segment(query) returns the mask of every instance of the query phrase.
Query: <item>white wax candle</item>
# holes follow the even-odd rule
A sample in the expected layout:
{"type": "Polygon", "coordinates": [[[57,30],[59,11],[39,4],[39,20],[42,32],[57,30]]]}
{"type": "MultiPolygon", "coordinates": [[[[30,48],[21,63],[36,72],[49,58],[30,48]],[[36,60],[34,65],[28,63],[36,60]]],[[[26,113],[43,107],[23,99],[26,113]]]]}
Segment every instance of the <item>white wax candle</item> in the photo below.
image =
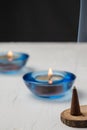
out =
{"type": "MultiPolygon", "coordinates": [[[[49,76],[47,75],[40,75],[42,76],[38,76],[37,75],[36,80],[48,81],[49,80],[49,76]]],[[[52,75],[51,80],[53,81],[57,80],[61,80],[63,77],[59,75],[52,75]]]]}

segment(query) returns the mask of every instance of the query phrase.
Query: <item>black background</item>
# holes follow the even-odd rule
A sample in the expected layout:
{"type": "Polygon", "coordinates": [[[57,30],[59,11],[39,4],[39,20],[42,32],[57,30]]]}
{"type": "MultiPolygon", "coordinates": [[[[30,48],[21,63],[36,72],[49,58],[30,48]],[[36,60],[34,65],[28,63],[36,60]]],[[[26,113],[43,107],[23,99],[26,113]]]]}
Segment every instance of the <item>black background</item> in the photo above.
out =
{"type": "Polygon", "coordinates": [[[77,39],[78,26],[79,14],[79,10],[80,4],[79,0],[30,0],[22,0],[20,1],[14,1],[8,2],[10,1],[4,1],[0,3],[0,41],[76,41],[77,39]]]}

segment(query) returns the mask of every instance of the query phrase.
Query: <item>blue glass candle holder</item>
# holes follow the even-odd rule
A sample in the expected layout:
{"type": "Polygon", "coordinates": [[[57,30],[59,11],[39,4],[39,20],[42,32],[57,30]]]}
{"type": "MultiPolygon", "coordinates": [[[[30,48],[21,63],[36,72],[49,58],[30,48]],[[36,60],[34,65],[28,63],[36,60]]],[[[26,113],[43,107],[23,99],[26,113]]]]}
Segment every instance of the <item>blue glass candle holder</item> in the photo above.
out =
{"type": "Polygon", "coordinates": [[[53,71],[53,80],[52,84],[49,84],[48,82],[47,73],[49,72],[45,71],[39,71],[37,72],[32,72],[28,73],[23,76],[23,79],[26,85],[32,93],[33,93],[38,96],[46,98],[58,98],[65,95],[67,91],[69,91],[71,88],[76,78],[76,76],[72,73],[64,71],[53,71]]]}
{"type": "Polygon", "coordinates": [[[26,63],[29,57],[29,55],[24,53],[16,52],[12,52],[13,54],[13,56],[11,60],[8,58],[7,53],[8,52],[3,52],[5,53],[0,53],[0,73],[14,73],[21,69],[26,63]]]}

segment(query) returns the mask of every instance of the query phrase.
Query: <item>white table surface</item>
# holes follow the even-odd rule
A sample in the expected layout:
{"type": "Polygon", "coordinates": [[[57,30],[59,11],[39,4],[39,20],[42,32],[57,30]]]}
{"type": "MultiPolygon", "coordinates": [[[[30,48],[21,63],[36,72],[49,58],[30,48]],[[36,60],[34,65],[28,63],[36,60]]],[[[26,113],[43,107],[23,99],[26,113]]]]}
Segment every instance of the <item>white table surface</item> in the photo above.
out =
{"type": "MultiPolygon", "coordinates": [[[[0,130],[59,130],[69,130],[74,129],[65,125],[60,121],[60,113],[64,110],[70,107],[70,99],[71,93],[63,98],[61,99],[51,100],[39,98],[35,97],[27,88],[24,83],[22,78],[23,74],[29,71],[43,70],[47,70],[50,66],[51,67],[55,70],[63,70],[72,72],[76,74],[77,78],[75,84],[73,84],[77,86],[80,102],[81,105],[87,104],[87,44],[63,43],[33,43],[9,43],[11,44],[5,43],[0,43],[0,52],[12,50],[12,51],[23,52],[30,54],[30,58],[27,63],[25,68],[22,71],[22,72],[15,75],[8,75],[0,74],[0,130]]],[[[73,128],[76,130],[79,128],[73,128]]],[[[83,128],[79,129],[83,130],[83,128]]]]}

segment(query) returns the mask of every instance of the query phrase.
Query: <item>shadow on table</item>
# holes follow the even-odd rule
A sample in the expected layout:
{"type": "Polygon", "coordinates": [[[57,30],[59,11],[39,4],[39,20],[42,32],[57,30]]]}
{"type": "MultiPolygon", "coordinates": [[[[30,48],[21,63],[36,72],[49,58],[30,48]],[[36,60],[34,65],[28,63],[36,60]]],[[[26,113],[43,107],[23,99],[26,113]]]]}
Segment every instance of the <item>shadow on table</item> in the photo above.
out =
{"type": "Polygon", "coordinates": [[[24,68],[20,70],[15,72],[16,73],[6,73],[2,72],[0,73],[1,75],[10,76],[18,76],[23,75],[29,72],[35,71],[35,68],[31,67],[24,67],[24,68]]]}
{"type": "MultiPolygon", "coordinates": [[[[54,99],[48,98],[44,98],[36,96],[31,93],[31,95],[29,95],[29,98],[33,98],[31,99],[36,100],[40,102],[52,103],[56,103],[55,104],[59,102],[59,103],[70,102],[71,102],[72,94],[72,90],[68,91],[64,96],[54,99]]],[[[86,97],[87,94],[83,94],[85,93],[79,90],[78,93],[79,97],[79,101],[81,99],[87,98],[86,97]]]]}
{"type": "Polygon", "coordinates": [[[56,98],[45,98],[33,95],[34,94],[29,95],[29,98],[32,98],[33,100],[42,101],[40,102],[44,102],[48,103],[46,102],[51,103],[55,103],[62,102],[60,103],[65,102],[69,102],[71,100],[72,94],[71,90],[67,92],[68,93],[64,95],[64,96],[56,98]]]}

